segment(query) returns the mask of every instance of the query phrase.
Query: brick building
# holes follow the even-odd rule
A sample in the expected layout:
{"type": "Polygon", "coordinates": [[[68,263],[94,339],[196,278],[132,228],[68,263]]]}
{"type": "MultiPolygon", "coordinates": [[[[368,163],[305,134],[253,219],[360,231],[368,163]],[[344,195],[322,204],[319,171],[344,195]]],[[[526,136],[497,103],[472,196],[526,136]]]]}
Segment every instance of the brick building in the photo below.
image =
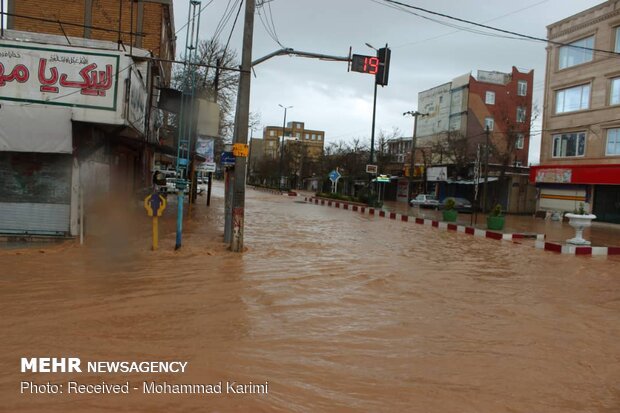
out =
{"type": "MultiPolygon", "coordinates": [[[[493,203],[501,203],[504,209],[513,212],[526,212],[534,207],[526,181],[532,110],[533,70],[525,72],[513,67],[510,73],[478,70],[476,77],[468,73],[449,82],[419,93],[418,98],[418,110],[426,115],[418,117],[417,136],[417,147],[430,151],[431,165],[446,165],[446,172],[442,181],[424,182],[424,187],[442,197],[450,195],[473,199],[474,163],[479,152],[483,153],[487,145],[486,129],[489,129],[489,174],[493,183],[487,202],[487,209],[493,203]],[[506,178],[503,183],[497,182],[499,177],[506,178]]],[[[416,165],[420,157],[416,155],[416,165]]]]}
{"type": "Polygon", "coordinates": [[[540,194],[537,206],[539,210],[574,211],[582,203],[597,216],[598,221],[620,223],[620,68],[617,55],[620,51],[620,0],[609,0],[589,9],[547,26],[547,38],[555,43],[547,47],[546,78],[540,165],[531,169],[530,177],[540,190],[540,194]]]}
{"type": "Polygon", "coordinates": [[[158,88],[170,83],[170,65],[154,60],[153,56],[174,57],[174,30],[171,1],[154,1],[50,0],[8,0],[8,28],[0,40],[0,63],[22,77],[7,79],[0,87],[0,174],[7,179],[0,180],[0,190],[5,195],[0,202],[0,232],[12,234],[76,235],[85,228],[79,217],[87,214],[99,199],[107,199],[109,193],[116,193],[124,199],[132,199],[136,191],[151,186],[151,170],[155,154],[167,150],[160,145],[159,132],[162,117],[156,106],[158,88]]]}
{"type": "MultiPolygon", "coordinates": [[[[300,142],[307,150],[307,153],[310,158],[317,158],[323,153],[325,132],[323,131],[307,129],[304,122],[293,121],[287,123],[286,129],[284,127],[285,147],[288,140],[300,142]]],[[[266,126],[263,131],[263,150],[265,156],[274,158],[279,155],[279,148],[283,130],[282,126],[266,126]]]]}

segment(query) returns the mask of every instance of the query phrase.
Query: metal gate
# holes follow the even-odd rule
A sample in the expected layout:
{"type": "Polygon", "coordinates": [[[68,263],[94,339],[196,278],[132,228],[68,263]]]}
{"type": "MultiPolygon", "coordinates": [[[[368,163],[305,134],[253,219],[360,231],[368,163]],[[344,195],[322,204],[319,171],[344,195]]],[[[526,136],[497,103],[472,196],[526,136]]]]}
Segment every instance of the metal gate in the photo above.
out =
{"type": "Polygon", "coordinates": [[[65,235],[70,232],[71,198],[72,155],[63,154],[31,153],[13,152],[0,152],[0,233],[10,234],[65,235]]]}

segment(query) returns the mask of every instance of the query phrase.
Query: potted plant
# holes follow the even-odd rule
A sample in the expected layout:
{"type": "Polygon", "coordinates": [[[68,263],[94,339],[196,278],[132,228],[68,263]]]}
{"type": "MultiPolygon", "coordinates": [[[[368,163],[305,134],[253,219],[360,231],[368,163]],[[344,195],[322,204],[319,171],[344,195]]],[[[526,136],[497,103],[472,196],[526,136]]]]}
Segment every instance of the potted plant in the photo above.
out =
{"type": "Polygon", "coordinates": [[[568,213],[564,215],[569,219],[569,225],[575,229],[576,233],[574,238],[567,240],[568,243],[578,245],[589,245],[592,243],[583,238],[583,231],[586,227],[590,227],[592,220],[596,219],[596,215],[591,214],[587,213],[583,203],[580,203],[579,209],[574,211],[573,213],[568,213]]]}
{"type": "Polygon", "coordinates": [[[491,213],[487,218],[487,228],[491,230],[501,230],[504,228],[505,220],[505,216],[502,215],[502,210],[500,204],[496,204],[491,213]]]}
{"type": "Polygon", "coordinates": [[[455,208],[456,204],[455,200],[452,198],[447,198],[444,204],[443,215],[443,221],[450,222],[456,222],[458,214],[458,213],[455,208]]]}

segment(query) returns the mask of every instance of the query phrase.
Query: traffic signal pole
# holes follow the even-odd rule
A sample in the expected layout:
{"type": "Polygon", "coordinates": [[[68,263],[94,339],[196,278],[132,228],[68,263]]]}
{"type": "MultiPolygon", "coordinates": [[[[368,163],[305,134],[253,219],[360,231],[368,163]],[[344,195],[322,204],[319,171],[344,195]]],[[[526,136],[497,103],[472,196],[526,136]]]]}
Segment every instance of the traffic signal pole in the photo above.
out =
{"type": "MultiPolygon", "coordinates": [[[[255,0],[246,0],[241,68],[239,86],[239,95],[238,115],[234,133],[234,143],[238,145],[247,145],[247,134],[249,123],[249,113],[251,77],[253,32],[255,5],[255,0]]],[[[234,172],[234,184],[232,210],[232,231],[231,250],[234,252],[243,252],[245,192],[246,169],[247,157],[237,157],[234,172]]]]}

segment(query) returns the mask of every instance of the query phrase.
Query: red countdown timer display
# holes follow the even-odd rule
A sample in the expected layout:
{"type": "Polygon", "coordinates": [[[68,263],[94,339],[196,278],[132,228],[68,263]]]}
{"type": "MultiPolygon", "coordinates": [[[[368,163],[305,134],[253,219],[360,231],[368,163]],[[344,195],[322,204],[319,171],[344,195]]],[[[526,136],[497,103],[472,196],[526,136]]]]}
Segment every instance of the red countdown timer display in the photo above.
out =
{"type": "Polygon", "coordinates": [[[376,74],[379,70],[380,61],[378,57],[353,54],[351,64],[351,71],[372,74],[376,74]]]}

